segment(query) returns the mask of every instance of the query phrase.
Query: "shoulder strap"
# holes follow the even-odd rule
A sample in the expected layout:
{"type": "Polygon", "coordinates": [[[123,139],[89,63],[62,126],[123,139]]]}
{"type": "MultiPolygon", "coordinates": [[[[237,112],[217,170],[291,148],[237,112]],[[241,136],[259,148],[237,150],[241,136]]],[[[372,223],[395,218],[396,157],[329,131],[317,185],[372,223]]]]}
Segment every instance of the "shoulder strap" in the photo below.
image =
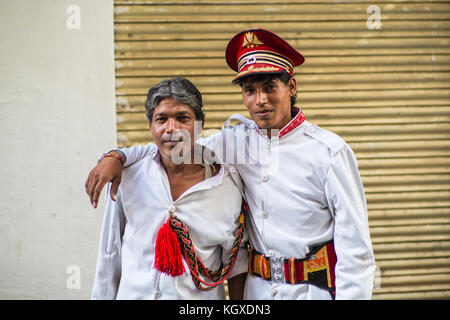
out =
{"type": "Polygon", "coordinates": [[[249,119],[240,114],[238,114],[236,113],[229,117],[225,122],[223,127],[225,128],[230,127],[230,121],[233,120],[237,120],[244,124],[249,125],[253,121],[249,119]]]}

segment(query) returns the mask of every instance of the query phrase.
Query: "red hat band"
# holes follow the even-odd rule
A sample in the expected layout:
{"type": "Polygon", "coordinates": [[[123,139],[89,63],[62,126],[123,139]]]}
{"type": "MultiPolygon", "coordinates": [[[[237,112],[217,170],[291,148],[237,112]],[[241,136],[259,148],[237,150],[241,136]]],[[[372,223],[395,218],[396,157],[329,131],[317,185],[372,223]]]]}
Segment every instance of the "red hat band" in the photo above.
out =
{"type": "Polygon", "coordinates": [[[255,64],[259,64],[272,65],[280,68],[285,70],[292,75],[293,71],[293,65],[291,61],[287,58],[281,55],[271,51],[263,50],[254,50],[256,51],[251,51],[244,54],[238,59],[238,73],[245,67],[249,65],[255,64]]]}

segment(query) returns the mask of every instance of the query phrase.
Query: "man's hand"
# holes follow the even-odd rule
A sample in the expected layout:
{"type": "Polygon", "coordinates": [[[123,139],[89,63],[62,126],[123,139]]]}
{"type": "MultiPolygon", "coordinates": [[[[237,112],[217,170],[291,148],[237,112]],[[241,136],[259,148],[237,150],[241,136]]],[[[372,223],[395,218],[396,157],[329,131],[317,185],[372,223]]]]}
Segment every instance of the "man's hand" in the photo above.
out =
{"type": "Polygon", "coordinates": [[[111,199],[115,201],[118,188],[121,181],[122,169],[122,162],[118,159],[109,157],[103,159],[91,170],[87,179],[85,183],[85,187],[86,191],[90,198],[91,203],[95,209],[97,207],[99,198],[104,186],[108,182],[112,182],[110,193],[111,199]]]}

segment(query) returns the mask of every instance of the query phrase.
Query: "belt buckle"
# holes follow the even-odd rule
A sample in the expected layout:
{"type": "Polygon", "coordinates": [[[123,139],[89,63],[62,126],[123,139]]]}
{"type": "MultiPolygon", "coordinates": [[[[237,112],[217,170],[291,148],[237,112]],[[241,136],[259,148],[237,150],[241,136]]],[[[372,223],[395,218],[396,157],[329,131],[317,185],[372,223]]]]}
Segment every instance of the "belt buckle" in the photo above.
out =
{"type": "Polygon", "coordinates": [[[272,284],[280,284],[284,283],[285,279],[284,274],[284,258],[282,257],[278,257],[274,255],[270,255],[269,257],[270,259],[271,279],[272,284]]]}

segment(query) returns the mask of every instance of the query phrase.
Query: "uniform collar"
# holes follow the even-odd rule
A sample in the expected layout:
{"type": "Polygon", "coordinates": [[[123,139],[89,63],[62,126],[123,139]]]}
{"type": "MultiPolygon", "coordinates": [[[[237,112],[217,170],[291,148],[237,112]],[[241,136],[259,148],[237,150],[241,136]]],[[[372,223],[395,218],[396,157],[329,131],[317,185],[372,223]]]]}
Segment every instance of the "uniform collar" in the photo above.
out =
{"type": "Polygon", "coordinates": [[[305,121],[305,117],[301,109],[297,108],[298,107],[292,107],[296,109],[293,110],[293,112],[297,112],[297,113],[294,117],[287,125],[282,128],[279,134],[279,138],[287,134],[299,126],[305,121]]]}

